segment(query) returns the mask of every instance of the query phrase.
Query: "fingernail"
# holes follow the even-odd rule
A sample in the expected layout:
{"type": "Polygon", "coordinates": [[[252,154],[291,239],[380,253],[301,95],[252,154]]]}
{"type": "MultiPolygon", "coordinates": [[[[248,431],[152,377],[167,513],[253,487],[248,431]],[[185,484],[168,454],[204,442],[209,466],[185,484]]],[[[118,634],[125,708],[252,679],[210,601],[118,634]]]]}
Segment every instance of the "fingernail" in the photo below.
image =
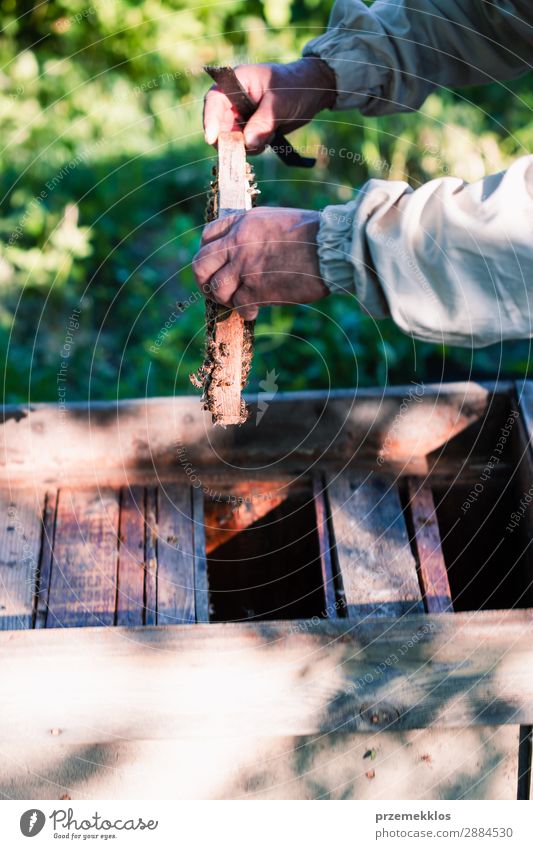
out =
{"type": "Polygon", "coordinates": [[[244,135],[245,145],[250,148],[260,147],[261,143],[259,139],[256,135],[252,133],[248,134],[245,131],[244,135]]]}
{"type": "Polygon", "coordinates": [[[217,139],[218,135],[218,125],[215,123],[207,123],[205,129],[205,139],[206,143],[211,145],[215,143],[217,139]]]}

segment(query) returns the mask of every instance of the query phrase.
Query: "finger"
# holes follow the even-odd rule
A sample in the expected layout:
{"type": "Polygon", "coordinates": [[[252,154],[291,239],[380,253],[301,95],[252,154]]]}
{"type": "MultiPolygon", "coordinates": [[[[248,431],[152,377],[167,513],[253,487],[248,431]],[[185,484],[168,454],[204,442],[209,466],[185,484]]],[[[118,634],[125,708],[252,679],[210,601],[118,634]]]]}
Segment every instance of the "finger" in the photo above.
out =
{"type": "Polygon", "coordinates": [[[256,297],[253,291],[245,285],[241,285],[234,294],[232,300],[232,304],[242,318],[248,321],[255,320],[259,311],[256,297]]]}
{"type": "Polygon", "coordinates": [[[192,264],[193,271],[198,285],[201,290],[205,294],[209,294],[209,283],[211,279],[226,263],[228,259],[228,247],[227,240],[222,238],[201,247],[193,259],[192,264]]]}
{"type": "Polygon", "coordinates": [[[274,107],[274,93],[269,91],[263,96],[256,110],[250,118],[244,130],[244,137],[247,148],[251,149],[255,152],[261,152],[272,138],[276,129],[276,125],[274,107]]]}
{"type": "Polygon", "coordinates": [[[209,282],[210,295],[216,302],[226,306],[231,306],[235,295],[241,283],[238,268],[233,264],[228,262],[220,269],[215,274],[209,282]]]}
{"type": "Polygon", "coordinates": [[[229,233],[234,224],[236,224],[245,213],[241,213],[237,212],[237,213],[224,216],[223,218],[217,219],[205,225],[202,234],[202,246],[207,245],[219,239],[226,237],[229,233]]]}
{"type": "Polygon", "coordinates": [[[214,145],[218,138],[220,132],[232,130],[236,124],[236,119],[235,112],[228,98],[221,92],[216,87],[212,87],[207,93],[204,99],[204,107],[203,118],[205,139],[206,143],[214,145]]]}

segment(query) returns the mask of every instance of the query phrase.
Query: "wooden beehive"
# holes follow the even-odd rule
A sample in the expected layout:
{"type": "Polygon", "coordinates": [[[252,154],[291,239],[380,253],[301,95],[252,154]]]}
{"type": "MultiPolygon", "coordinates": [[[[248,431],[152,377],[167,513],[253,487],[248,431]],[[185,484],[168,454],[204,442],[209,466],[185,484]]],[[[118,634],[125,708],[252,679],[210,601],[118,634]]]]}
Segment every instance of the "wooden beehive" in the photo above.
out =
{"type": "Polygon", "coordinates": [[[0,604],[2,793],[11,798],[332,798],[528,798],[533,714],[533,645],[531,525],[533,384],[465,385],[277,395],[259,417],[253,397],[249,421],[238,430],[215,430],[195,399],[183,397],[57,408],[54,404],[6,408],[3,426],[0,604]]]}

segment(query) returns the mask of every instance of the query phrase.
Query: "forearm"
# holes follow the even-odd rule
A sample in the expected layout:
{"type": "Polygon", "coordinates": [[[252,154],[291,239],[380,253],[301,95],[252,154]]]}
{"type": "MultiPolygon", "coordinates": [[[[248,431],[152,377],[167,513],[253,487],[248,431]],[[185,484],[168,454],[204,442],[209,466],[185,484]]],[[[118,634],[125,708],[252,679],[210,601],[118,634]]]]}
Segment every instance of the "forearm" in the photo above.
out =
{"type": "Polygon", "coordinates": [[[337,98],[335,109],[357,108],[364,114],[375,115],[417,109],[433,89],[440,86],[459,86],[514,78],[530,70],[533,38],[533,4],[528,0],[445,0],[378,0],[368,8],[361,0],[337,0],[326,32],[305,46],[304,55],[315,55],[327,63],[336,75],[337,98]]]}
{"type": "Polygon", "coordinates": [[[355,201],[345,205],[327,207],[322,214],[318,238],[321,275],[331,290],[353,292],[368,313],[378,318],[390,315],[403,331],[419,339],[470,347],[479,347],[508,339],[533,337],[533,155],[518,160],[504,174],[494,175],[471,185],[451,176],[432,181],[414,191],[404,182],[372,180],[365,185],[355,201]]]}

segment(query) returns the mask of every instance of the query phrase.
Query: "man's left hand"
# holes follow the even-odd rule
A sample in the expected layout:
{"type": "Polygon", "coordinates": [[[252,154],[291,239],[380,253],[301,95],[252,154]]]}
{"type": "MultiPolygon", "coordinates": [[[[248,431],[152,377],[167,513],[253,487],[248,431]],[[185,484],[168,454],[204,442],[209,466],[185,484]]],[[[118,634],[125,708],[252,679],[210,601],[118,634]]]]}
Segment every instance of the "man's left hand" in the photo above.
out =
{"type": "Polygon", "coordinates": [[[317,247],[317,237],[319,226],[319,212],[298,209],[265,207],[235,214],[212,222],[205,227],[200,250],[193,260],[193,269],[199,286],[203,294],[223,305],[236,308],[245,320],[255,320],[260,305],[275,304],[301,304],[315,302],[330,293],[320,276],[317,247]]]}

